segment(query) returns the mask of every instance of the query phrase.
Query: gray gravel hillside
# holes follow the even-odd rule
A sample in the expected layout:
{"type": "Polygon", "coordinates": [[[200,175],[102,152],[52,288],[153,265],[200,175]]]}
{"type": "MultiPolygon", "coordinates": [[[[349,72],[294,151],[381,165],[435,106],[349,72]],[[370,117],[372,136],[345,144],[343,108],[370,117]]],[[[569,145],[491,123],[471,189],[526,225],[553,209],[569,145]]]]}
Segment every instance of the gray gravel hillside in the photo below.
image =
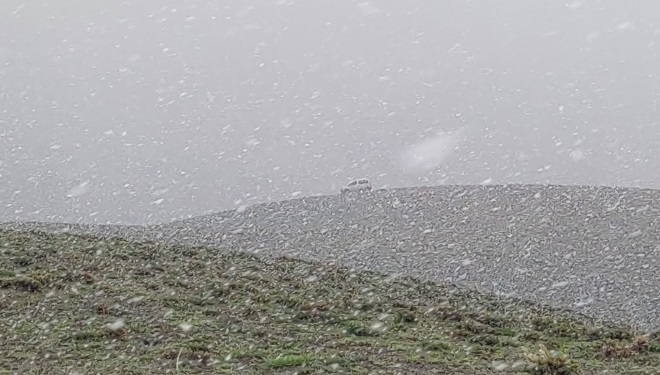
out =
{"type": "MultiPolygon", "coordinates": [[[[660,275],[657,270],[660,263],[658,219],[660,191],[622,188],[515,185],[491,186],[448,186],[374,191],[373,195],[354,196],[345,201],[339,196],[312,197],[255,206],[158,226],[142,227],[75,227],[72,231],[93,231],[133,238],[179,243],[211,245],[226,249],[235,248],[265,254],[286,254],[324,261],[336,261],[360,268],[367,268],[398,274],[409,274],[454,282],[493,291],[541,300],[609,319],[635,323],[646,328],[660,329],[660,314],[656,308],[660,299],[660,275]]],[[[67,225],[42,224],[42,228],[61,229],[67,225]]]]}

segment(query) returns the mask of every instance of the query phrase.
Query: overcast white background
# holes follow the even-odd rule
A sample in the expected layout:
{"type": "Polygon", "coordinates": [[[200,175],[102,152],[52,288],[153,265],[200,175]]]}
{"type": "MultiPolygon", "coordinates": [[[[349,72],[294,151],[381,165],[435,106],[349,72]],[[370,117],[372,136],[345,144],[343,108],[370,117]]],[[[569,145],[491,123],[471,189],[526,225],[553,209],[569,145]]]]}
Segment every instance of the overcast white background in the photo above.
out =
{"type": "Polygon", "coordinates": [[[658,107],[660,99],[660,1],[558,1],[554,0],[458,1],[241,0],[225,1],[173,0],[1,0],[0,5],[0,220],[16,219],[78,222],[153,223],[256,203],[305,195],[338,193],[338,187],[354,177],[371,177],[375,188],[465,183],[546,183],[660,187],[660,133],[658,107]]]}

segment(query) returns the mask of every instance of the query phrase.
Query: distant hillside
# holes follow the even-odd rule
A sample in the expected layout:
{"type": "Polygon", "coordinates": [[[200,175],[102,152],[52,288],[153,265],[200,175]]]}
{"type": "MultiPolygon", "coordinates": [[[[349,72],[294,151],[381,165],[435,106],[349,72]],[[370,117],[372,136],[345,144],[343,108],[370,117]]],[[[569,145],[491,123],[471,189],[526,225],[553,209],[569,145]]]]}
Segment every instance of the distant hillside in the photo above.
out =
{"type": "Polygon", "coordinates": [[[660,243],[658,224],[660,191],[644,189],[540,185],[486,185],[482,186],[446,186],[383,190],[344,201],[339,195],[304,198],[252,206],[240,211],[229,211],[168,224],[144,227],[90,227],[74,226],[72,230],[91,231],[137,239],[177,244],[210,245],[221,249],[237,249],[260,254],[298,256],[324,262],[336,262],[391,273],[399,273],[463,283],[471,286],[527,298],[536,298],[564,307],[572,307],[591,314],[660,327],[660,313],[656,312],[656,302],[660,293],[660,274],[654,271],[660,264],[656,243],[660,243]]]}

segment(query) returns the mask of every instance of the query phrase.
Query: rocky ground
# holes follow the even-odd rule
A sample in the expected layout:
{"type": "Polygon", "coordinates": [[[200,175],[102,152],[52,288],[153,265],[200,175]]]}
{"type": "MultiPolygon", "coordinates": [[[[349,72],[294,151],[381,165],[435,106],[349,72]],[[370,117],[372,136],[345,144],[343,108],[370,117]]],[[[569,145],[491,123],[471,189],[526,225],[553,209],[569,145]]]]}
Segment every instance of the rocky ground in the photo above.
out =
{"type": "MultiPolygon", "coordinates": [[[[660,273],[656,272],[660,259],[656,246],[659,242],[658,220],[660,191],[622,188],[516,185],[492,186],[448,186],[374,191],[373,195],[354,195],[345,200],[339,196],[313,197],[259,205],[159,226],[141,227],[88,227],[57,224],[22,224],[23,229],[39,227],[51,231],[65,229],[105,236],[113,235],[172,244],[189,244],[211,246],[221,250],[236,249],[266,255],[289,255],[329,263],[340,263],[356,268],[449,281],[488,291],[546,302],[556,306],[567,307],[601,318],[636,324],[644,329],[660,329],[660,313],[657,308],[660,297],[660,273]]],[[[18,227],[8,222],[4,227],[18,227]]]]}

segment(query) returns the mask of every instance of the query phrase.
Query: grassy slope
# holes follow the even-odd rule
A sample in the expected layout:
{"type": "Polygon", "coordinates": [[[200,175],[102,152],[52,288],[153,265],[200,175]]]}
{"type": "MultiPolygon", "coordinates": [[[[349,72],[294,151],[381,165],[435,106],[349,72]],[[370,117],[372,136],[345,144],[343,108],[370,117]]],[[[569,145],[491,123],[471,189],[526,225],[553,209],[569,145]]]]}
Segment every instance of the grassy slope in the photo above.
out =
{"type": "Polygon", "coordinates": [[[600,326],[586,318],[515,300],[500,300],[488,295],[410,279],[391,279],[375,273],[354,273],[350,270],[289,259],[259,259],[243,254],[218,255],[212,250],[184,247],[166,247],[122,241],[106,242],[90,237],[0,231],[0,373],[80,374],[249,373],[257,374],[318,373],[482,374],[528,372],[543,374],[602,373],[631,374],[660,373],[660,348],[654,335],[642,336],[627,327],[600,326]]]}

